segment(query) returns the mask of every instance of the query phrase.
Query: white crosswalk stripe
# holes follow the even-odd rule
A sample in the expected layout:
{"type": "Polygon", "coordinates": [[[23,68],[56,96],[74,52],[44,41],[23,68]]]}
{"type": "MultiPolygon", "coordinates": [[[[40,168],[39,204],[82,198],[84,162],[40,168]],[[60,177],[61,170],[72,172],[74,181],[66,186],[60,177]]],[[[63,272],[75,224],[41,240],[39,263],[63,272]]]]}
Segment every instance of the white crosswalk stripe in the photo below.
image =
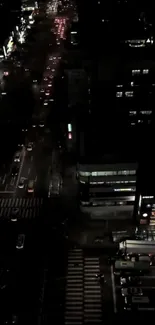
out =
{"type": "Polygon", "coordinates": [[[100,267],[99,258],[97,257],[85,257],[84,260],[84,324],[89,323],[101,323],[102,321],[102,305],[101,300],[102,302],[101,291],[101,287],[99,282],[97,282],[96,276],[100,271],[100,267]]]}
{"type": "Polygon", "coordinates": [[[73,249],[68,251],[68,267],[67,272],[66,291],[66,295],[65,314],[65,324],[68,325],[82,325],[83,323],[83,250],[81,249],[73,249]]]}
{"type": "Polygon", "coordinates": [[[40,212],[40,210],[44,202],[43,198],[0,198],[0,218],[9,219],[11,216],[14,208],[15,209],[19,209],[18,214],[18,218],[25,219],[33,219],[39,216],[40,212]]]}

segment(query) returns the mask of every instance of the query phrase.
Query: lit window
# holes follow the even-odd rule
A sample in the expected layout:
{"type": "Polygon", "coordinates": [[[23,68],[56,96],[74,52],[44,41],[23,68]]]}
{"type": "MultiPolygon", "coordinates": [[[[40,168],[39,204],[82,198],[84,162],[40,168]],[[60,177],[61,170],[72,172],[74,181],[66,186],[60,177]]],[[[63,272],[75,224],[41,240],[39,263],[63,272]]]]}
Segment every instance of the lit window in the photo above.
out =
{"type": "Polygon", "coordinates": [[[129,175],[135,175],[136,174],[136,170],[121,170],[123,171],[118,171],[118,175],[126,175],[124,176],[129,175]]]}
{"type": "Polygon", "coordinates": [[[118,85],[116,85],[116,87],[121,88],[124,86],[121,84],[118,85]]]}
{"type": "Polygon", "coordinates": [[[137,111],[129,111],[129,115],[132,116],[137,114],[137,111]]]}
{"type": "Polygon", "coordinates": [[[143,69],[142,73],[143,71],[143,74],[148,74],[149,73],[149,69],[143,69]]]}
{"type": "Polygon", "coordinates": [[[135,188],[115,188],[114,191],[117,192],[130,191],[135,191],[135,188]]]}
{"type": "Polygon", "coordinates": [[[123,96],[123,92],[116,92],[116,97],[119,98],[123,96]]]}
{"type": "Polygon", "coordinates": [[[133,97],[133,91],[126,91],[125,94],[126,97],[133,97]]]}
{"type": "Polygon", "coordinates": [[[117,172],[115,171],[97,171],[99,172],[94,171],[93,173],[92,171],[92,176],[108,176],[117,175],[117,172]]]}
{"type": "Polygon", "coordinates": [[[144,115],[148,115],[152,114],[152,111],[140,111],[140,113],[144,115]]]}
{"type": "Polygon", "coordinates": [[[79,175],[85,177],[89,177],[90,176],[90,172],[87,172],[79,171],[79,175]]]}
{"type": "Polygon", "coordinates": [[[131,86],[133,87],[134,86],[134,82],[131,82],[131,86]]]}
{"type": "Polygon", "coordinates": [[[140,74],[140,70],[138,69],[134,70],[132,70],[132,75],[135,75],[140,74]]]}
{"type": "Polygon", "coordinates": [[[135,175],[136,174],[136,170],[130,170],[129,173],[131,175],[135,175]]]}

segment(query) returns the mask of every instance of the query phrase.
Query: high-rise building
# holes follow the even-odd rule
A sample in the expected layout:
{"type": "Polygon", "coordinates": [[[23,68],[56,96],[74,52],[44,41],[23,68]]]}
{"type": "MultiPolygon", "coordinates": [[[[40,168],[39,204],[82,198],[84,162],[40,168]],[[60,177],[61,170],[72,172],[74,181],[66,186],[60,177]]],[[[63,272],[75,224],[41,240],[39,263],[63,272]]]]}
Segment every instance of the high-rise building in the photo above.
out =
{"type": "MultiPolygon", "coordinates": [[[[155,121],[155,111],[153,105],[155,94],[155,75],[154,52],[155,41],[153,13],[154,7],[154,2],[144,2],[123,0],[113,1],[99,1],[93,2],[78,3],[81,48],[87,52],[87,58],[91,63],[87,72],[88,76],[88,90],[87,103],[82,112],[78,117],[77,138],[77,142],[79,162],[81,162],[81,154],[87,163],[83,169],[90,174],[98,171],[103,173],[112,170],[117,173],[115,162],[117,157],[117,164],[126,163],[129,167],[131,162],[138,163],[136,170],[143,164],[143,158],[145,154],[144,148],[149,150],[153,144],[153,136],[155,121]],[[104,168],[104,159],[107,155],[113,157],[106,162],[106,168],[104,168]],[[92,156],[93,158],[93,168],[92,165],[92,156]]],[[[84,183],[81,193],[90,193],[90,177],[89,181],[84,183]]],[[[113,191],[113,196],[116,196],[113,185],[107,188],[102,191],[102,199],[104,200],[105,192],[113,191]]],[[[105,187],[103,179],[100,185],[95,185],[99,191],[100,186],[105,187]]],[[[136,184],[134,190],[136,194],[131,196],[137,199],[137,188],[136,184]]],[[[143,178],[142,173],[138,173],[137,177],[143,178]]],[[[131,170],[125,166],[124,171],[131,170]]],[[[114,182],[113,178],[108,182],[114,182]]],[[[106,205],[106,214],[108,209],[106,205]]]]}

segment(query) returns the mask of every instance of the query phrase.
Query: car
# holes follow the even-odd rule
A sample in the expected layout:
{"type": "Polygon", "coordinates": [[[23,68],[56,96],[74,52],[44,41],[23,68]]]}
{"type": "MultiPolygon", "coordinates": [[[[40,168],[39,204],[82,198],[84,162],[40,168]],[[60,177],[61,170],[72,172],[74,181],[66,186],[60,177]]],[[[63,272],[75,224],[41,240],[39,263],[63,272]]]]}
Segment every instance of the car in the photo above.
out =
{"type": "Polygon", "coordinates": [[[18,148],[22,148],[24,146],[25,142],[25,134],[22,132],[19,139],[18,144],[18,148]]]}
{"type": "Polygon", "coordinates": [[[19,167],[15,166],[14,165],[11,171],[11,174],[13,177],[18,175],[19,171],[19,167]]]}
{"type": "Polygon", "coordinates": [[[28,188],[27,189],[28,193],[33,193],[34,191],[34,182],[35,184],[34,180],[30,180],[28,183],[28,188]]]}
{"type": "Polygon", "coordinates": [[[127,285],[127,278],[123,277],[120,277],[120,285],[122,286],[127,285]]]}
{"type": "Polygon", "coordinates": [[[29,142],[27,146],[27,151],[32,151],[32,149],[33,147],[31,142],[29,142]]]}
{"type": "Polygon", "coordinates": [[[44,127],[44,121],[43,120],[39,122],[39,127],[42,128],[44,127]]]}
{"type": "Polygon", "coordinates": [[[18,185],[18,188],[24,188],[24,180],[25,182],[24,178],[21,177],[18,185]]]}
{"type": "Polygon", "coordinates": [[[27,132],[28,130],[27,124],[26,126],[25,124],[22,128],[22,132],[27,132]]]}
{"type": "Polygon", "coordinates": [[[14,162],[20,162],[20,160],[21,152],[16,152],[14,158],[14,162]]]}
{"type": "Polygon", "coordinates": [[[12,222],[17,222],[18,218],[19,210],[19,208],[13,208],[11,212],[11,219],[10,217],[11,221],[12,222]]]}
{"type": "Polygon", "coordinates": [[[105,277],[103,273],[100,273],[95,275],[96,278],[101,280],[101,278],[104,282],[105,277]]]}
{"type": "Polygon", "coordinates": [[[60,193],[60,185],[59,178],[57,177],[52,177],[52,180],[50,181],[48,193],[48,197],[50,197],[54,195],[54,196],[58,196],[60,193]]]}
{"type": "Polygon", "coordinates": [[[121,295],[124,296],[129,296],[127,295],[136,296],[142,296],[143,294],[142,288],[138,287],[123,287],[125,288],[121,288],[121,295]]]}
{"type": "Polygon", "coordinates": [[[4,320],[4,324],[10,324],[8,325],[18,324],[18,316],[14,314],[11,315],[6,317],[5,322],[4,320]]]}
{"type": "Polygon", "coordinates": [[[20,250],[24,248],[25,236],[24,234],[19,234],[18,237],[16,245],[16,247],[19,251],[20,250]]]}
{"type": "Polygon", "coordinates": [[[104,237],[96,237],[93,242],[96,244],[103,244],[104,240],[104,237]]]}
{"type": "Polygon", "coordinates": [[[48,104],[48,100],[46,99],[43,104],[45,106],[49,105],[48,104]]]}

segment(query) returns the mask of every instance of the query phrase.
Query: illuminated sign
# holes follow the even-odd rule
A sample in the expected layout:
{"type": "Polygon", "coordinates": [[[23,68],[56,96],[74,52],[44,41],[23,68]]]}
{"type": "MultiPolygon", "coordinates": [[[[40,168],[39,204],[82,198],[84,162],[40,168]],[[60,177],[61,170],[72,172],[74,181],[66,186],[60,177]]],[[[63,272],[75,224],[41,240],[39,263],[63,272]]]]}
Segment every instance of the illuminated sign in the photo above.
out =
{"type": "Polygon", "coordinates": [[[70,124],[68,124],[68,132],[72,132],[72,125],[70,124]]]}

